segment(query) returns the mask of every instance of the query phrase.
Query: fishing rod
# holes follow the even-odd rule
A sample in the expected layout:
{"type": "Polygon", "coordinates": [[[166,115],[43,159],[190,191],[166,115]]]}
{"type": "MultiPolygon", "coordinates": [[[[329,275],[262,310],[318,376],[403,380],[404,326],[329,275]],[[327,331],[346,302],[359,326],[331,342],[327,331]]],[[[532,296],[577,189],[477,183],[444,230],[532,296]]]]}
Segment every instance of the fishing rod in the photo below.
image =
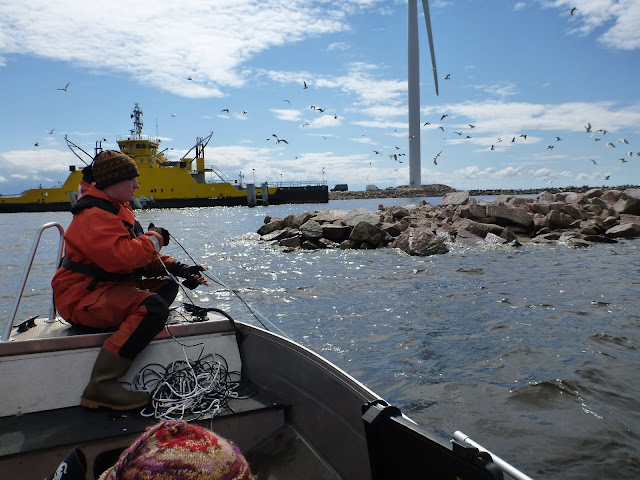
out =
{"type": "Polygon", "coordinates": [[[80,147],[76,145],[76,144],[69,140],[67,135],[65,135],[65,141],[66,141],[69,148],[75,156],[81,160],[86,166],[90,165],[81,158],[76,152],[72,147],[72,146],[78,149],[88,156],[91,160],[92,161],[93,161],[93,157],[80,147]]]}
{"type": "MultiPolygon", "coordinates": [[[[267,323],[282,336],[290,340],[291,338],[256,309],[241,297],[240,294],[228,286],[223,282],[212,274],[205,273],[207,272],[202,270],[201,275],[216,283],[221,286],[226,290],[236,296],[247,308],[256,319],[268,332],[272,330],[264,324],[267,323]]],[[[199,265],[199,264],[186,249],[173,235],[169,234],[170,236],[175,242],[184,252],[195,265],[199,265]]],[[[184,293],[191,303],[195,305],[193,301],[189,296],[185,290],[184,293]]],[[[171,273],[170,275],[175,279],[171,273]]]]}

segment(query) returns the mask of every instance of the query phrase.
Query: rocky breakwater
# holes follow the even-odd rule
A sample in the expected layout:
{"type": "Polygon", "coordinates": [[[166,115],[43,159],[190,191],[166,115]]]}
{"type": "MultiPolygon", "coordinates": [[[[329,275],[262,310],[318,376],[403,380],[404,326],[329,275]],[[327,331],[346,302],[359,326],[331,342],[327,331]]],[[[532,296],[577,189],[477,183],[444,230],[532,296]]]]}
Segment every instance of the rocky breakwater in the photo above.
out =
{"type": "Polygon", "coordinates": [[[554,193],[542,192],[536,198],[502,195],[490,202],[471,198],[468,192],[453,192],[444,196],[442,203],[436,206],[423,201],[416,204],[386,207],[380,204],[377,211],[365,209],[343,210],[320,210],[291,215],[283,219],[267,216],[258,231],[262,241],[271,242],[289,249],[319,249],[328,248],[353,249],[398,248],[411,255],[422,256],[447,253],[452,242],[473,245],[486,243],[519,246],[524,242],[564,244],[571,247],[585,247],[595,243],[612,243],[621,238],[634,238],[640,236],[640,189],[610,190],[591,189],[583,193],[571,192],[554,193]]]}

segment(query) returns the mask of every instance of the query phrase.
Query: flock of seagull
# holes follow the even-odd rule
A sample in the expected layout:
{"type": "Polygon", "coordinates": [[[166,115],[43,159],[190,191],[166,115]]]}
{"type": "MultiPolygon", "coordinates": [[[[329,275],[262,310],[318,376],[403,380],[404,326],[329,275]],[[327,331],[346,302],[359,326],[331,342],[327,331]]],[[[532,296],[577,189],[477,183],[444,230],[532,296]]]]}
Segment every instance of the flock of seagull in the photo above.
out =
{"type": "MultiPolygon", "coordinates": [[[[594,131],[589,121],[585,127],[584,125],[585,132],[593,137],[593,142],[600,142],[608,132],[607,130],[602,128],[594,131]],[[600,133],[600,137],[595,135],[600,133]]],[[[273,133],[271,137],[265,138],[268,141],[275,137],[275,144],[290,144],[287,140],[273,133]]],[[[396,152],[388,155],[389,158],[398,163],[404,163],[399,157],[406,156],[406,153],[400,153],[396,152]]],[[[461,137],[464,135],[464,139],[469,139],[472,137],[461,129],[453,132],[461,137]]],[[[438,166],[438,160],[441,156],[444,150],[441,150],[433,156],[433,164],[438,166]]],[[[327,109],[316,106],[311,104],[310,109],[323,114],[327,109]]],[[[57,90],[67,93],[71,82],[69,82],[62,88],[57,88],[57,90]]],[[[627,145],[630,143],[624,138],[620,138],[615,142],[627,145]]],[[[444,112],[440,117],[440,123],[450,116],[444,112]]],[[[604,147],[616,148],[616,145],[612,142],[607,142],[604,147]]],[[[476,128],[476,124],[468,123],[469,131],[476,128]]],[[[555,146],[553,143],[546,146],[546,150],[553,150],[555,146]]],[[[373,151],[375,155],[382,155],[382,148],[373,151]]],[[[220,113],[230,114],[229,108],[223,108],[220,113]]],[[[451,73],[443,76],[443,80],[451,80],[451,73]]],[[[307,90],[309,87],[305,81],[303,81],[302,89],[307,90]]],[[[496,150],[495,144],[491,144],[489,148],[490,152],[496,150]]],[[[634,156],[634,152],[630,151],[626,153],[626,157],[630,157],[634,156]]],[[[563,141],[561,137],[555,136],[554,142],[558,142],[563,141]]],[[[622,163],[629,162],[626,158],[622,157],[618,159],[622,163]]],[[[500,134],[495,143],[501,143],[503,140],[500,134]]],[[[526,140],[527,135],[522,133],[517,136],[526,140]]],[[[516,143],[516,136],[513,136],[510,142],[511,144],[516,143]]],[[[423,127],[431,126],[431,122],[424,122],[423,127]]],[[[444,133],[445,131],[444,126],[440,125],[437,127],[444,133]]],[[[572,17],[577,8],[573,7],[570,12],[572,17]]],[[[593,165],[599,165],[597,161],[590,159],[593,165]]],[[[291,106],[291,101],[287,99],[282,100],[291,106]]],[[[56,128],[52,128],[48,133],[53,134],[56,128]]],[[[243,115],[248,114],[248,110],[242,110],[243,115]]],[[[640,157],[640,151],[635,153],[635,157],[640,157]]],[[[310,126],[310,123],[304,123],[302,127],[310,126]]],[[[190,76],[186,79],[192,81],[194,77],[190,76]]],[[[34,144],[37,148],[40,143],[36,141],[34,144]]],[[[334,113],[334,118],[338,120],[338,115],[334,113]]],[[[605,175],[605,180],[609,180],[609,175],[605,175]]],[[[408,136],[409,141],[416,137],[408,136]]],[[[176,117],[177,113],[172,113],[171,116],[176,117]]],[[[395,150],[400,150],[400,147],[395,146],[395,150]]],[[[360,136],[364,137],[364,133],[360,136]]]]}

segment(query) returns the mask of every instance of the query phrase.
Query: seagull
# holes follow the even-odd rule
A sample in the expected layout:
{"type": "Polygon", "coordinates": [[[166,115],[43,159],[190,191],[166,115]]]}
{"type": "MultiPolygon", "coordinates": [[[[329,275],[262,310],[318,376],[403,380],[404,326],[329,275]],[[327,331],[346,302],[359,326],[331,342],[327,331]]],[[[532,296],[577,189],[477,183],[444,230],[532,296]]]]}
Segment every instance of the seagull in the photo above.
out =
{"type": "Polygon", "coordinates": [[[222,109],[221,112],[221,113],[223,112],[230,113],[228,108],[224,108],[226,109],[222,109]]]}
{"type": "Polygon", "coordinates": [[[433,161],[434,165],[437,165],[437,158],[441,155],[442,151],[442,149],[440,152],[436,154],[433,158],[433,161]]]}
{"type": "Polygon", "coordinates": [[[317,108],[315,110],[322,113],[323,112],[327,109],[317,108]]]}
{"type": "Polygon", "coordinates": [[[70,85],[70,81],[69,84],[68,82],[64,88],[57,88],[57,90],[66,92],[69,90],[67,90],[70,85]]]}
{"type": "Polygon", "coordinates": [[[555,139],[555,141],[561,141],[562,139],[558,136],[556,136],[555,139]]]}
{"type": "Polygon", "coordinates": [[[630,152],[627,152],[627,156],[631,156],[629,157],[633,156],[633,152],[632,151],[628,151],[630,152]]]}
{"type": "Polygon", "coordinates": [[[618,139],[617,142],[621,143],[628,144],[628,141],[624,138],[620,138],[622,139],[618,139]]]}
{"type": "Polygon", "coordinates": [[[53,134],[53,133],[55,129],[55,128],[51,130],[50,129],[49,134],[53,134]]]}
{"type": "Polygon", "coordinates": [[[515,137],[513,137],[511,141],[511,143],[515,143],[516,139],[515,141],[515,137]]]}
{"type": "Polygon", "coordinates": [[[604,180],[609,180],[610,176],[611,175],[605,175],[604,178],[604,180]]]}
{"type": "Polygon", "coordinates": [[[593,164],[596,165],[597,165],[597,162],[595,160],[591,159],[590,159],[593,164]]]}
{"type": "Polygon", "coordinates": [[[442,115],[440,119],[441,122],[444,118],[448,117],[448,113],[447,115],[446,113],[442,115]]]}
{"type": "Polygon", "coordinates": [[[574,12],[579,9],[575,8],[577,7],[573,7],[572,9],[571,7],[570,14],[572,16],[573,16],[574,12]]]}
{"type": "Polygon", "coordinates": [[[591,125],[588,121],[587,126],[584,127],[586,131],[586,133],[590,133],[591,131],[591,125]]]}
{"type": "Polygon", "coordinates": [[[458,134],[460,137],[462,135],[462,131],[455,131],[454,133],[458,134]]]}
{"type": "Polygon", "coordinates": [[[607,130],[603,129],[598,129],[597,132],[599,132],[603,134],[604,136],[607,132],[607,130]]]}
{"type": "Polygon", "coordinates": [[[176,117],[178,115],[176,113],[172,113],[171,115],[172,117],[176,117]]]}
{"type": "Polygon", "coordinates": [[[429,122],[426,122],[422,125],[425,126],[432,124],[429,122]]]}
{"type": "Polygon", "coordinates": [[[601,140],[601,139],[597,137],[592,141],[597,142],[601,140]]]}
{"type": "Polygon", "coordinates": [[[190,75],[187,79],[190,81],[194,80],[193,79],[190,75]]]}
{"type": "Polygon", "coordinates": [[[519,137],[521,137],[525,139],[526,141],[527,135],[525,134],[520,134],[519,137]]]}
{"type": "Polygon", "coordinates": [[[291,106],[291,102],[289,100],[285,99],[284,98],[283,102],[286,102],[290,104],[291,106]]]}
{"type": "Polygon", "coordinates": [[[381,150],[375,151],[377,150],[373,150],[373,152],[376,154],[381,154],[381,150]]]}
{"type": "Polygon", "coordinates": [[[36,141],[34,144],[34,146],[38,147],[39,145],[40,144],[36,141]]]}
{"type": "Polygon", "coordinates": [[[613,148],[616,148],[614,144],[610,142],[609,142],[604,146],[609,146],[613,148]]]}
{"type": "Polygon", "coordinates": [[[442,130],[444,133],[444,128],[441,126],[437,127],[442,130]]]}
{"type": "Polygon", "coordinates": [[[449,80],[450,78],[450,74],[448,74],[442,78],[445,80],[449,80]]]}
{"type": "Polygon", "coordinates": [[[310,126],[310,124],[309,123],[305,123],[301,126],[304,128],[306,126],[310,126]]]}
{"type": "Polygon", "coordinates": [[[248,111],[244,111],[241,113],[246,114],[248,113],[248,111]]]}
{"type": "Polygon", "coordinates": [[[491,151],[495,150],[494,145],[491,145],[490,150],[493,150],[491,151]]]}
{"type": "Polygon", "coordinates": [[[308,89],[308,87],[306,81],[303,81],[304,87],[303,85],[303,89],[308,89]]]}
{"type": "Polygon", "coordinates": [[[468,124],[471,129],[472,127],[472,129],[476,127],[476,125],[474,124],[468,124]]]}
{"type": "Polygon", "coordinates": [[[622,162],[620,163],[627,163],[627,160],[623,158],[618,159],[622,162]]]}
{"type": "Polygon", "coordinates": [[[338,115],[336,114],[334,114],[334,119],[338,119],[338,115]]]}
{"type": "Polygon", "coordinates": [[[390,154],[388,155],[390,159],[392,159],[397,162],[398,161],[397,156],[397,154],[390,154]]]}
{"type": "Polygon", "coordinates": [[[553,145],[549,145],[545,148],[551,150],[555,147],[553,145]]]}
{"type": "Polygon", "coordinates": [[[273,134],[272,133],[272,137],[275,137],[277,141],[276,143],[278,144],[282,142],[286,143],[284,144],[288,144],[288,142],[284,139],[280,139],[277,135],[273,134]]]}

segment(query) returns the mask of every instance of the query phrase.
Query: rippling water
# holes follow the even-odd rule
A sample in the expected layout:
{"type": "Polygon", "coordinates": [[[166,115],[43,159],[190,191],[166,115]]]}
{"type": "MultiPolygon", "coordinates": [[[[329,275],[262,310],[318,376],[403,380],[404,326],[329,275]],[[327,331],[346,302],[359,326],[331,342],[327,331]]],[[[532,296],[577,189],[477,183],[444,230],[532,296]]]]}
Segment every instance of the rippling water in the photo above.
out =
{"type": "MultiPolygon", "coordinates": [[[[639,478],[640,470],[640,239],[573,250],[564,246],[528,245],[516,249],[501,247],[474,248],[453,246],[449,254],[422,258],[391,250],[281,252],[278,248],[258,242],[257,230],[267,215],[280,217],[312,209],[368,207],[415,202],[419,199],[337,200],[328,204],[143,211],[136,213],[144,227],[151,221],[168,229],[195,259],[210,267],[210,271],[293,339],[318,352],[360,380],[434,434],[446,438],[459,429],[532,477],[572,479],[639,478]]],[[[62,213],[0,214],[0,325],[5,324],[37,228],[50,220],[68,225],[72,215],[62,213]]],[[[36,256],[34,275],[28,284],[19,318],[45,313],[51,292],[46,287],[54,271],[55,235],[50,230],[36,256]]],[[[237,319],[253,323],[241,302],[223,288],[214,287],[189,293],[196,303],[226,309],[237,319]]],[[[187,257],[175,241],[165,251],[185,261],[187,257]]]]}

